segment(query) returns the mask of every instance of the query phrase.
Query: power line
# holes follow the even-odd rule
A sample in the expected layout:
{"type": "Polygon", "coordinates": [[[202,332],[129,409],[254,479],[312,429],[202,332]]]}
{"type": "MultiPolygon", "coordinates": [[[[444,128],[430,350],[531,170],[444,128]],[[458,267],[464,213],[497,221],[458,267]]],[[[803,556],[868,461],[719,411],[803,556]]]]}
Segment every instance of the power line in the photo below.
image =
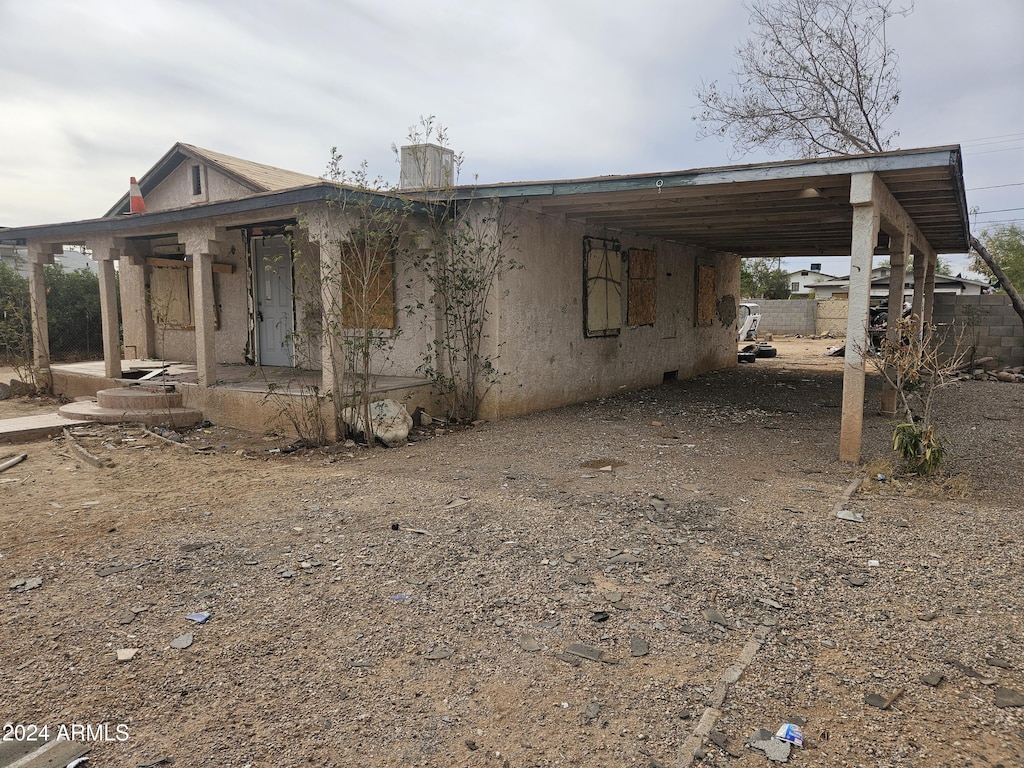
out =
{"type": "Polygon", "coordinates": [[[975,156],[994,153],[1019,150],[1024,149],[1024,145],[1014,147],[1007,147],[999,149],[988,150],[977,152],[973,152],[963,153],[967,156],[975,156]]]}
{"type": "Polygon", "coordinates": [[[970,139],[960,142],[962,144],[977,144],[1002,139],[1024,138],[1024,132],[1018,133],[1006,134],[994,136],[977,138],[978,139],[970,139]]]}
{"type": "Polygon", "coordinates": [[[1016,183],[1012,183],[997,185],[985,186],[979,187],[969,188],[965,191],[974,191],[992,189],[1011,187],[1020,186],[1024,186],[1024,182],[1018,182],[1016,183]]]}
{"type": "Polygon", "coordinates": [[[976,214],[981,215],[993,214],[995,213],[1010,212],[1024,210],[1024,207],[1016,207],[1012,208],[1002,209],[998,209],[987,211],[977,211],[976,214]]]}

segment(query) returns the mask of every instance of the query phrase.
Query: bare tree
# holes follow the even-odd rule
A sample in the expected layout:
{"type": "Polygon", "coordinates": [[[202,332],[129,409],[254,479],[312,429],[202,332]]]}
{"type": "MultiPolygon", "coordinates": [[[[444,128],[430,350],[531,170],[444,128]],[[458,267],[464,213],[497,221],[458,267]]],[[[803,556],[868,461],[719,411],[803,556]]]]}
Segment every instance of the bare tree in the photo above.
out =
{"type": "Polygon", "coordinates": [[[772,153],[786,147],[794,147],[803,157],[885,151],[899,131],[885,132],[884,124],[896,106],[900,97],[897,55],[886,39],[887,22],[894,16],[907,16],[913,9],[912,0],[895,9],[893,0],[752,0],[744,5],[750,15],[751,35],[737,47],[736,85],[724,91],[716,81],[701,85],[696,94],[700,102],[698,137],[731,136],[733,147],[741,155],[761,146],[772,153]]]}

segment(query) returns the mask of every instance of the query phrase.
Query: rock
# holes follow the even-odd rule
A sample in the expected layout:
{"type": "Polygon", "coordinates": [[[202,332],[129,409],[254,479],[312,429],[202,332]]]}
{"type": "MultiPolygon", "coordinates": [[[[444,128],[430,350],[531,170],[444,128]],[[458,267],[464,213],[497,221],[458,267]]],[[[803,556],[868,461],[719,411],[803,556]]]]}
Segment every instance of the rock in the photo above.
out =
{"type": "Polygon", "coordinates": [[[610,562],[618,564],[639,564],[643,563],[643,560],[629,553],[619,553],[609,558],[610,562]]]}
{"type": "Polygon", "coordinates": [[[1014,669],[1008,660],[996,657],[988,657],[986,661],[988,665],[995,667],[1008,670],[1014,669]]]}
{"type": "Polygon", "coordinates": [[[116,662],[127,662],[133,660],[136,655],[138,654],[139,650],[138,648],[126,648],[116,650],[116,662]]]}
{"type": "Polygon", "coordinates": [[[623,592],[609,592],[604,594],[606,600],[611,603],[618,603],[622,600],[623,596],[623,592]]]}
{"type": "Polygon", "coordinates": [[[535,652],[540,650],[541,646],[534,637],[525,634],[520,636],[519,643],[522,650],[529,652],[535,652]]]}
{"type": "Polygon", "coordinates": [[[709,622],[720,625],[731,630],[732,627],[730,623],[721,613],[716,607],[710,607],[702,610],[702,616],[709,622]]]}
{"type": "Polygon", "coordinates": [[[11,390],[10,386],[6,384],[0,383],[0,401],[8,399],[11,395],[11,390]]]}
{"type": "Polygon", "coordinates": [[[767,598],[758,598],[758,602],[768,607],[773,608],[777,610],[781,610],[785,607],[782,604],[774,600],[767,598]]]}
{"type": "Polygon", "coordinates": [[[33,394],[33,388],[28,384],[18,379],[10,379],[9,384],[9,395],[13,397],[19,397],[33,394]]]}
{"type": "Polygon", "coordinates": [[[872,693],[866,695],[864,700],[867,705],[883,709],[885,708],[886,699],[878,693],[872,693]]]}
{"type": "Polygon", "coordinates": [[[869,578],[865,576],[848,576],[844,578],[848,584],[853,587],[862,587],[868,584],[869,578]]]}
{"type": "Polygon", "coordinates": [[[839,510],[836,514],[837,518],[842,520],[861,523],[865,521],[864,517],[862,513],[848,510],[839,510]]]}
{"type": "Polygon", "coordinates": [[[995,706],[1001,708],[1024,707],[1024,694],[1012,689],[1004,687],[997,687],[995,690],[995,706]]]}
{"type": "Polygon", "coordinates": [[[193,644],[194,638],[193,633],[185,633],[173,639],[170,643],[170,647],[172,648],[181,650],[189,648],[193,644]]]}
{"type": "MultiPolygon", "coordinates": [[[[406,443],[413,421],[406,409],[394,400],[387,399],[371,403],[369,407],[370,413],[371,429],[373,436],[387,447],[397,447],[406,443]]],[[[362,415],[354,408],[345,408],[342,412],[342,419],[352,432],[365,435],[367,434],[362,415]]]]}
{"type": "Polygon", "coordinates": [[[752,734],[746,741],[752,748],[764,754],[769,760],[777,762],[787,762],[792,748],[790,743],[774,738],[770,731],[762,728],[752,734]]]}
{"type": "Polygon", "coordinates": [[[933,687],[937,687],[944,678],[944,674],[939,671],[933,671],[921,677],[921,682],[933,687]]]}
{"type": "Polygon", "coordinates": [[[451,650],[443,647],[439,647],[425,654],[425,658],[429,660],[444,660],[452,657],[453,653],[451,650]]]}
{"type": "Polygon", "coordinates": [[[1016,376],[1012,373],[1004,371],[1000,371],[995,373],[995,378],[999,381],[1011,383],[1016,383],[1016,376]]]}
{"type": "Polygon", "coordinates": [[[118,613],[116,617],[118,624],[125,625],[132,623],[136,617],[136,613],[130,610],[125,610],[118,613]]]}
{"type": "Polygon", "coordinates": [[[630,640],[630,648],[631,656],[636,657],[641,657],[646,656],[649,652],[649,645],[645,639],[638,637],[632,637],[630,640]]]}
{"type": "Polygon", "coordinates": [[[593,701],[587,705],[584,711],[584,715],[588,720],[592,720],[598,717],[601,707],[600,702],[593,701]]]}
{"type": "Polygon", "coordinates": [[[580,657],[564,652],[554,653],[554,657],[575,667],[581,666],[581,661],[580,657]]]}

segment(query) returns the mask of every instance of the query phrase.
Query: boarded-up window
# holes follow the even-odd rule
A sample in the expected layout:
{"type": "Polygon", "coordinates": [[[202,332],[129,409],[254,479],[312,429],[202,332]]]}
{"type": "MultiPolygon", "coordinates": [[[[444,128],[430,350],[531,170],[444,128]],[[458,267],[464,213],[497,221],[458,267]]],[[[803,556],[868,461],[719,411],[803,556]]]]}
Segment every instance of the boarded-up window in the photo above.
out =
{"type": "Polygon", "coordinates": [[[656,255],[653,250],[631,249],[628,252],[628,323],[633,326],[654,325],[656,317],[656,255]]]}
{"type": "Polygon", "coordinates": [[[696,326],[708,326],[713,324],[716,311],[716,270],[714,266],[697,264],[696,293],[696,326]]]}
{"type": "Polygon", "coordinates": [[[150,288],[149,293],[151,314],[156,325],[165,328],[189,328],[194,325],[191,294],[190,270],[183,267],[152,267],[150,277],[150,288]]]}
{"type": "Polygon", "coordinates": [[[594,238],[584,238],[584,274],[585,282],[584,305],[584,332],[586,337],[609,336],[618,335],[622,324],[622,260],[619,242],[594,238]]]}
{"type": "Polygon", "coordinates": [[[396,327],[394,271],[393,255],[389,252],[372,252],[364,247],[345,246],[342,253],[343,285],[343,302],[342,317],[343,327],[348,329],[391,330],[396,327]]]}

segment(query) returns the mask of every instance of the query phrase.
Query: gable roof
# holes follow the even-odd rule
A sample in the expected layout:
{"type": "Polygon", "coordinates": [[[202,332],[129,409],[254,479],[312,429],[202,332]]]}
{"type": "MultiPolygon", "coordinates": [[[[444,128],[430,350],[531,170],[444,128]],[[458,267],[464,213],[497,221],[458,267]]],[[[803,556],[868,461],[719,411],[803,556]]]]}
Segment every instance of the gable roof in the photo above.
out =
{"type": "MultiPolygon", "coordinates": [[[[294,188],[321,183],[322,179],[313,176],[250,161],[179,142],[174,145],[156,164],[139,179],[139,186],[144,197],[164,180],[181,164],[190,161],[198,161],[214,168],[256,194],[294,188]]],[[[104,219],[129,212],[129,193],[127,193],[105,214],[104,219]]]]}

